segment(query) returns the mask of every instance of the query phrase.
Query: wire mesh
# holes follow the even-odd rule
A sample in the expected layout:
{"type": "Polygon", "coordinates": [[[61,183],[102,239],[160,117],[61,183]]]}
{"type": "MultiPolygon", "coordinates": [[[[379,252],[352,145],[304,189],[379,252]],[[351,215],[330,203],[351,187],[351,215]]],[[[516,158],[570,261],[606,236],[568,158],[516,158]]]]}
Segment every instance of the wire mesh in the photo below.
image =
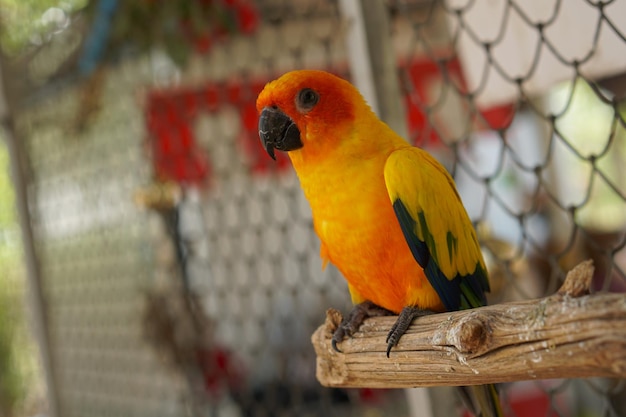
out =
{"type": "Polygon", "coordinates": [[[315,66],[347,75],[341,19],[335,2],[298,2],[268,1],[257,4],[259,23],[253,36],[232,35],[210,46],[210,53],[197,52],[182,71],[163,53],[121,60],[117,66],[97,73],[87,82],[40,91],[18,116],[18,130],[24,139],[32,175],[33,216],[49,317],[56,380],[62,416],[153,415],[269,416],[274,415],[360,415],[389,408],[407,414],[400,392],[325,390],[315,381],[315,358],[309,339],[328,306],[349,306],[345,285],[332,267],[322,272],[309,209],[285,157],[275,164],[259,151],[255,98],[266,81],[291,68],[315,66]]]}
{"type": "Polygon", "coordinates": [[[22,244],[15,206],[15,197],[9,175],[10,158],[8,150],[4,143],[0,140],[0,211],[0,289],[0,370],[0,414],[9,415],[14,412],[28,413],[36,410],[44,396],[43,385],[38,377],[39,370],[36,356],[37,352],[36,345],[32,343],[28,326],[33,321],[22,306],[26,296],[26,273],[23,261],[22,244]]]}
{"type": "MultiPolygon", "coordinates": [[[[592,257],[597,269],[593,283],[594,290],[625,291],[625,243],[626,184],[623,170],[625,130],[623,64],[612,66],[605,61],[606,55],[621,54],[626,48],[624,11],[619,2],[526,2],[502,1],[487,3],[467,1],[389,1],[394,20],[394,41],[407,106],[410,140],[437,155],[453,173],[471,218],[475,221],[488,258],[493,291],[492,301],[532,298],[552,294],[562,281],[565,272],[582,260],[592,257]]],[[[624,406],[617,401],[622,383],[613,381],[561,381],[520,382],[506,387],[509,415],[623,415],[624,406]]]]}
{"type": "Polygon", "coordinates": [[[69,88],[48,96],[19,115],[18,128],[24,138],[32,173],[31,190],[34,228],[47,307],[55,375],[63,415],[180,415],[177,397],[181,396],[180,383],[165,372],[143,338],[140,325],[142,292],[152,281],[152,254],[148,219],[132,202],[134,189],[150,178],[140,145],[143,115],[130,91],[136,86],[134,77],[147,77],[146,66],[135,63],[110,74],[102,99],[104,103],[117,103],[104,107],[96,123],[83,136],[71,133],[80,87],[69,88]]]}
{"type": "MultiPolygon", "coordinates": [[[[346,284],[332,266],[322,270],[311,214],[286,157],[271,162],[258,143],[255,98],[265,82],[292,68],[322,68],[350,78],[344,34],[350,24],[342,18],[336,1],[266,0],[254,3],[256,26],[251,33],[225,36],[211,45],[202,43],[181,70],[162,52],[123,58],[85,84],[58,83],[41,91],[18,112],[17,123],[31,168],[31,205],[50,327],[56,381],[62,416],[137,416],[410,415],[403,391],[335,390],[321,388],[314,378],[315,357],[309,339],[328,307],[350,308],[346,284]]],[[[553,294],[567,270],[583,259],[593,257],[597,270],[593,288],[621,292],[625,287],[626,203],[623,165],[626,151],[621,68],[604,74],[594,61],[610,41],[612,55],[625,56],[626,13],[618,2],[578,2],[594,23],[582,52],[556,36],[561,24],[579,16],[570,3],[547,1],[539,11],[526,3],[510,1],[493,2],[487,11],[478,1],[387,1],[411,143],[432,151],[454,174],[461,194],[485,247],[492,283],[492,302],[553,294]],[[523,72],[509,55],[514,31],[527,33],[530,40],[518,49],[523,72]],[[566,77],[540,78],[551,64],[568,71],[566,77]]],[[[505,386],[507,413],[517,416],[626,415],[622,381],[597,380],[587,381],[559,380],[516,383],[505,386]]],[[[38,68],[53,57],[45,54],[32,62],[38,68]]]]}

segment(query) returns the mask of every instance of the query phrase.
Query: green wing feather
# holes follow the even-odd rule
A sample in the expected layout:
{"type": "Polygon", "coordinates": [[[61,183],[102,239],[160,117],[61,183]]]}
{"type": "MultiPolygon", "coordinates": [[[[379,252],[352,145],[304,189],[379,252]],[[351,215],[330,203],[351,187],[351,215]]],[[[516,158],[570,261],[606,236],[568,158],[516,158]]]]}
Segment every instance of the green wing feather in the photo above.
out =
{"type": "Polygon", "coordinates": [[[419,148],[407,147],[395,151],[389,157],[386,163],[384,173],[387,190],[407,242],[417,262],[422,266],[429,281],[437,291],[445,306],[449,311],[486,305],[485,292],[490,291],[484,262],[474,229],[457,192],[452,178],[443,167],[429,154],[419,148]]]}
{"type": "MultiPolygon", "coordinates": [[[[399,223],[413,255],[424,270],[426,276],[439,295],[448,311],[478,307],[486,304],[485,293],[490,290],[485,265],[475,232],[458,194],[452,178],[442,166],[432,156],[418,148],[408,147],[393,152],[386,162],[384,174],[387,189],[399,223]]],[[[460,387],[464,392],[468,390],[472,392],[478,409],[483,417],[502,417],[503,413],[499,401],[496,387],[492,385],[460,387]]],[[[468,396],[469,401],[473,403],[472,396],[468,396]]]]}

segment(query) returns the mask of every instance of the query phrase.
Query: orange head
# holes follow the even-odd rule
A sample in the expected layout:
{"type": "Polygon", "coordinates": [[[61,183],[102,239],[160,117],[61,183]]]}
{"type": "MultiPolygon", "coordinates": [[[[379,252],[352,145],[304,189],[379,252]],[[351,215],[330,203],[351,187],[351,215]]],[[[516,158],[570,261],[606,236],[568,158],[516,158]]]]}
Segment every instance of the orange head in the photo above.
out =
{"type": "Polygon", "coordinates": [[[287,73],[276,80],[267,84],[257,99],[257,109],[260,115],[259,124],[259,136],[264,147],[270,156],[274,159],[274,150],[287,151],[295,151],[305,147],[308,154],[324,154],[336,146],[338,141],[346,135],[353,124],[355,114],[372,113],[356,88],[346,81],[327,72],[314,70],[301,70],[287,73]]]}

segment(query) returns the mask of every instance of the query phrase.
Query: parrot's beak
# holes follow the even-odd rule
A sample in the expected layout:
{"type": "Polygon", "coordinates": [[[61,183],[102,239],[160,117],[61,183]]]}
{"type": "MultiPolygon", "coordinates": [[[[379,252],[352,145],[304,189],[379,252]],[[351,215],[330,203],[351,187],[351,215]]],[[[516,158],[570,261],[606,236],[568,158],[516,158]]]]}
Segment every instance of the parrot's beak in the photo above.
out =
{"type": "Polygon", "coordinates": [[[279,109],[275,107],[265,107],[260,114],[258,129],[261,142],[266,151],[272,159],[276,159],[274,152],[275,149],[282,151],[290,151],[298,149],[303,146],[300,136],[300,131],[292,119],[287,116],[279,109]]]}

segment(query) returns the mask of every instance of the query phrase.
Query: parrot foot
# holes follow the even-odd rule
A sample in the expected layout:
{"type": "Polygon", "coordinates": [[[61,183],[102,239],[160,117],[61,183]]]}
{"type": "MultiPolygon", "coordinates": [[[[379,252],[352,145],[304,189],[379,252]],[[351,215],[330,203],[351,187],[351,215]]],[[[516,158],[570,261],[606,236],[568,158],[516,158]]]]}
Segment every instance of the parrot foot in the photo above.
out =
{"type": "Polygon", "coordinates": [[[435,313],[433,311],[421,309],[413,306],[405,306],[401,312],[397,320],[392,327],[387,337],[386,342],[388,343],[387,350],[387,357],[389,357],[391,349],[398,344],[401,337],[407,330],[415,318],[435,313]]]}
{"type": "Polygon", "coordinates": [[[370,301],[365,301],[354,306],[353,308],[346,318],[344,318],[332,336],[331,344],[334,350],[338,352],[342,351],[336,346],[347,337],[351,337],[359,328],[364,321],[366,319],[370,317],[393,315],[394,313],[377,305],[370,301]]]}

